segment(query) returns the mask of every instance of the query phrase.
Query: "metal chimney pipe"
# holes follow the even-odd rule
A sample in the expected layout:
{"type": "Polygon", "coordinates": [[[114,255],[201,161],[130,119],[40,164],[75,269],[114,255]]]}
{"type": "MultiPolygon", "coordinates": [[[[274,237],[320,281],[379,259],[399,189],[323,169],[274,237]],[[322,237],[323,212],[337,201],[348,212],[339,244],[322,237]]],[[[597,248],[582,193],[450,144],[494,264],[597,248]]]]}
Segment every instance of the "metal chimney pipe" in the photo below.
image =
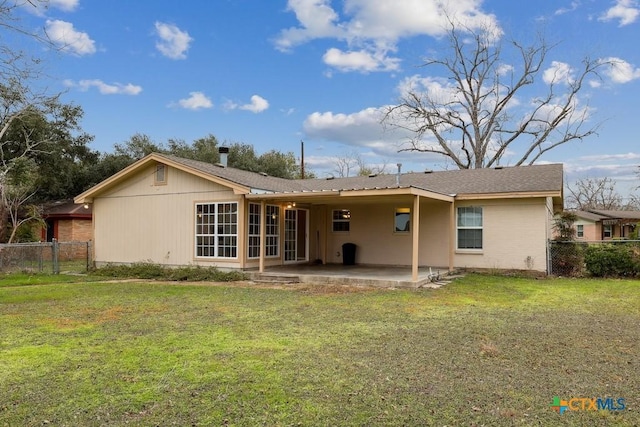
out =
{"type": "Polygon", "coordinates": [[[229,148],[224,146],[220,146],[218,150],[220,158],[220,163],[223,167],[227,167],[228,158],[229,148]]]}
{"type": "Polygon", "coordinates": [[[396,180],[396,184],[399,188],[400,186],[400,179],[402,163],[397,163],[398,173],[397,171],[396,180]]]}

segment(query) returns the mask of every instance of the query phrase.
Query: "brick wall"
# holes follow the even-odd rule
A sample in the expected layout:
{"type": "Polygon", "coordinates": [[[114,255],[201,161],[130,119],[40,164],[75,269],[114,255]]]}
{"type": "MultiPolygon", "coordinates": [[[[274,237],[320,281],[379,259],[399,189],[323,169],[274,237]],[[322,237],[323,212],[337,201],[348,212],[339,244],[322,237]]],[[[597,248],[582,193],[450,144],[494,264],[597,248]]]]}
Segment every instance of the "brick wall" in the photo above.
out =
{"type": "Polygon", "coordinates": [[[71,224],[72,231],[73,241],[86,241],[93,240],[93,232],[92,221],[87,219],[73,219],[71,224]]]}

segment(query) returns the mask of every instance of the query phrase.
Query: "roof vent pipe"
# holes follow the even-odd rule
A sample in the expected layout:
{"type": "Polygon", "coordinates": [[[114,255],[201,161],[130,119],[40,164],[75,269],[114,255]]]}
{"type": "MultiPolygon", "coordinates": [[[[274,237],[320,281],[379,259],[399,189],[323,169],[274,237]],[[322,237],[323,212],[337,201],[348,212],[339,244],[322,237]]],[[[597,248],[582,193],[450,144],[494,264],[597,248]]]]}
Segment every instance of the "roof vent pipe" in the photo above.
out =
{"type": "Polygon", "coordinates": [[[398,173],[397,171],[396,180],[396,184],[399,188],[400,186],[400,178],[402,163],[397,163],[398,173]]]}
{"type": "Polygon", "coordinates": [[[220,146],[218,150],[220,159],[220,163],[223,167],[227,167],[229,148],[224,146],[220,146]]]}

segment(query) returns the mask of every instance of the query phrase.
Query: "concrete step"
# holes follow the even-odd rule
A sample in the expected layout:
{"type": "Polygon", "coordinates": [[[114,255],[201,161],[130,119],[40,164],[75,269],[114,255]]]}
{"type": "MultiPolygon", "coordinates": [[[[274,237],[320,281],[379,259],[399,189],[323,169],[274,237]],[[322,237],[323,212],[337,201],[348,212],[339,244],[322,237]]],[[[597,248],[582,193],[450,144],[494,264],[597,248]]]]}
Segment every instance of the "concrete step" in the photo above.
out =
{"type": "Polygon", "coordinates": [[[270,274],[259,273],[253,273],[250,277],[252,281],[259,283],[282,283],[287,284],[300,283],[300,278],[296,275],[270,274]]]}

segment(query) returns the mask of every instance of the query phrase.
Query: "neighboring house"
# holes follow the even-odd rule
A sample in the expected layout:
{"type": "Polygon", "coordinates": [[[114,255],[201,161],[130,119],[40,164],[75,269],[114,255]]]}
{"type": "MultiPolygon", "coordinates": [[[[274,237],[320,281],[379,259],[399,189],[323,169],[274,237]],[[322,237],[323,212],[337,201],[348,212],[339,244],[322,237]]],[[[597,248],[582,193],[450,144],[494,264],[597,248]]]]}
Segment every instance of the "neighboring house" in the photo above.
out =
{"type": "Polygon", "coordinates": [[[41,240],[50,242],[54,238],[61,242],[86,242],[92,240],[93,236],[92,217],[92,205],[76,204],[70,201],[52,203],[44,208],[43,216],[46,226],[41,229],[41,240]]]}
{"type": "Polygon", "coordinates": [[[410,266],[415,281],[419,265],[443,268],[525,269],[547,271],[546,250],[554,213],[563,210],[563,169],[561,164],[382,175],[365,177],[289,180],[227,167],[225,154],[220,157],[223,164],[217,165],[153,153],[76,197],[76,203],[93,205],[94,235],[94,260],[97,265],[146,261],[169,265],[199,265],[238,269],[259,269],[293,263],[341,263],[343,243],[356,244],[355,263],[371,265],[410,266]]]}
{"type": "Polygon", "coordinates": [[[623,239],[628,238],[635,229],[640,220],[640,211],[624,211],[604,210],[591,209],[584,211],[573,211],[578,218],[574,225],[576,232],[576,236],[577,240],[593,241],[615,239],[623,239]]]}

